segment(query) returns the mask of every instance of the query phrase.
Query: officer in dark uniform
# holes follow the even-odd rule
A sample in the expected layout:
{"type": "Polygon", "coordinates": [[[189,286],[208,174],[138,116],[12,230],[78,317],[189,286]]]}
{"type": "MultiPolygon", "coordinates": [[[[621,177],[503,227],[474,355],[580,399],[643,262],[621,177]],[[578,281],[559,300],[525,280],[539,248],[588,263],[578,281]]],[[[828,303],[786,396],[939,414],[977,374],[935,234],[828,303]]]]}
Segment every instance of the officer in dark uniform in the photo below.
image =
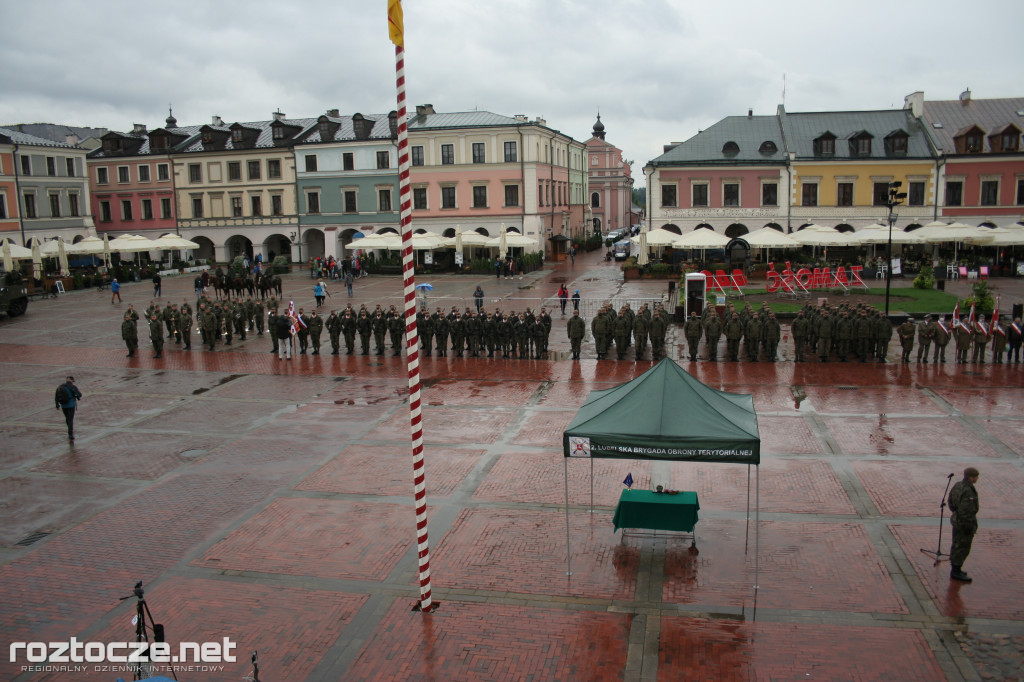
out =
{"type": "Polygon", "coordinates": [[[586,332],[586,325],[578,310],[574,310],[572,316],[567,323],[567,334],[571,345],[572,359],[580,360],[581,345],[586,332]]]}
{"type": "Polygon", "coordinates": [[[963,479],[955,484],[949,494],[948,503],[952,513],[951,520],[953,531],[952,547],[950,553],[950,561],[952,566],[951,579],[972,583],[972,578],[961,569],[969,554],[974,536],[978,528],[977,515],[979,508],[978,494],[975,487],[979,476],[978,469],[968,466],[964,471],[963,479]]]}

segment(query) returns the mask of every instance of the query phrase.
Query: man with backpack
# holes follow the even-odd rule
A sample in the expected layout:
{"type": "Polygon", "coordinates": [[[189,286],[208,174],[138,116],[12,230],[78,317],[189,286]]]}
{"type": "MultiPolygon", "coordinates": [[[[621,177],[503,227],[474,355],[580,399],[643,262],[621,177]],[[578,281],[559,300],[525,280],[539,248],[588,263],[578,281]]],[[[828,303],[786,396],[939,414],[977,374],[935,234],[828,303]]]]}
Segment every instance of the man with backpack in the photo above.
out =
{"type": "Polygon", "coordinates": [[[63,411],[68,431],[68,437],[69,441],[74,441],[74,428],[73,424],[78,400],[82,399],[82,394],[75,385],[73,376],[68,376],[65,383],[58,386],[55,393],[55,402],[56,408],[63,411]]]}

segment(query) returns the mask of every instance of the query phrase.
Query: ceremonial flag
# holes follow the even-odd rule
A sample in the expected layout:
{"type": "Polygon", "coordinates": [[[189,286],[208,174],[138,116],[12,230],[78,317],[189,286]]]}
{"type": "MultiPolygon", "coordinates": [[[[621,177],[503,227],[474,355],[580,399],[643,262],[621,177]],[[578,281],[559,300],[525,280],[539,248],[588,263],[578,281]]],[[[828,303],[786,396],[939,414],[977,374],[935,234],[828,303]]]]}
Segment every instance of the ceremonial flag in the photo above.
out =
{"type": "Polygon", "coordinates": [[[291,320],[290,334],[293,336],[297,335],[300,326],[306,329],[306,325],[302,318],[295,309],[293,301],[289,301],[289,306],[285,314],[291,320]]]}
{"type": "Polygon", "coordinates": [[[404,21],[401,0],[388,0],[387,9],[390,40],[397,46],[404,47],[404,21]]]}
{"type": "Polygon", "coordinates": [[[953,319],[952,324],[953,329],[961,325],[959,307],[959,300],[956,301],[952,315],[953,319]]]}
{"type": "Polygon", "coordinates": [[[627,488],[631,488],[633,484],[633,478],[630,471],[627,475],[623,482],[623,483],[627,488]]]}
{"type": "Polygon", "coordinates": [[[993,334],[998,333],[1005,336],[1005,331],[998,325],[999,319],[999,297],[997,297],[995,306],[990,323],[989,336],[993,334]]]}
{"type": "Polygon", "coordinates": [[[976,328],[976,324],[975,305],[972,301],[972,303],[969,314],[968,327],[972,333],[976,328]]]}

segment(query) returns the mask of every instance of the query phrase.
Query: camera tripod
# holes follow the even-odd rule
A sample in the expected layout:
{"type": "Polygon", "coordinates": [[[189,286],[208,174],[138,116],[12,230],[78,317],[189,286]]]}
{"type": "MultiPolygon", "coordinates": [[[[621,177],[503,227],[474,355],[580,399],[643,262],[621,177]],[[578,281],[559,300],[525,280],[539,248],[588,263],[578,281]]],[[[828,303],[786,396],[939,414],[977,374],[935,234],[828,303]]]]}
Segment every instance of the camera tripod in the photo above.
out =
{"type": "Polygon", "coordinates": [[[950,555],[941,552],[942,540],[942,534],[944,515],[944,510],[947,505],[947,496],[954,474],[950,473],[947,478],[947,482],[940,504],[940,509],[938,518],[939,526],[939,532],[937,549],[933,551],[922,548],[920,551],[934,559],[934,566],[938,566],[944,558],[949,558],[950,555]]]}
{"type": "MultiPolygon", "coordinates": [[[[134,587],[132,595],[120,598],[120,602],[136,597],[136,615],[133,621],[136,628],[136,642],[145,642],[150,645],[149,631],[152,631],[153,638],[152,643],[165,643],[164,625],[155,623],[144,596],[143,584],[140,580],[134,587]]],[[[145,661],[132,662],[131,666],[134,672],[133,681],[152,677],[153,667],[149,660],[149,646],[140,651],[145,657],[145,661]]],[[[177,677],[172,668],[171,673],[176,681],[177,677]]]]}

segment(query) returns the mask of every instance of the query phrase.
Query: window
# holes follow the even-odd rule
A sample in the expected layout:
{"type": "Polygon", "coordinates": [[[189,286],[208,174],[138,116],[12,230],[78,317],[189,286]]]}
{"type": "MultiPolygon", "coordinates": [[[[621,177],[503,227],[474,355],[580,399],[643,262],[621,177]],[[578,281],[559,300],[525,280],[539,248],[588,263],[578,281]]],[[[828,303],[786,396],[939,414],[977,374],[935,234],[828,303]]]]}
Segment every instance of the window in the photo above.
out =
{"type": "Polygon", "coordinates": [[[487,186],[474,186],[472,190],[473,194],[473,208],[487,208],[487,186]]]}
{"type": "Polygon", "coordinates": [[[310,154],[305,156],[305,172],[316,172],[318,168],[318,163],[316,154],[310,154]]]}
{"type": "Polygon", "coordinates": [[[727,183],[723,185],[723,206],[730,207],[738,207],[740,204],[740,187],[738,183],[727,183]]]}
{"type": "Polygon", "coordinates": [[[389,168],[389,151],[376,151],[376,165],[377,169],[385,169],[389,168]]]}
{"type": "Polygon", "coordinates": [[[231,213],[232,217],[242,217],[243,213],[242,204],[242,197],[238,196],[233,196],[230,198],[231,204],[231,213]]]}
{"type": "Polygon", "coordinates": [[[837,186],[837,206],[853,206],[853,190],[854,184],[850,182],[840,182],[837,186]]]}
{"type": "Polygon", "coordinates": [[[281,195],[276,194],[271,196],[272,204],[272,215],[277,216],[283,215],[283,200],[281,195]]]}
{"type": "Polygon", "coordinates": [[[121,206],[122,220],[127,221],[133,221],[133,212],[132,205],[130,200],[121,200],[121,206]]]}
{"type": "Polygon", "coordinates": [[[172,215],[171,210],[171,198],[161,198],[160,202],[161,208],[161,219],[170,219],[172,215]]]}
{"type": "Polygon", "coordinates": [[[142,199],[141,203],[142,213],[142,220],[152,220],[154,216],[153,213],[152,199],[142,199]]]}
{"type": "Polygon", "coordinates": [[[770,140],[762,142],[759,148],[759,152],[765,155],[769,155],[773,154],[777,152],[777,144],[770,140]]]}
{"type": "Polygon", "coordinates": [[[36,212],[35,195],[27,192],[24,197],[25,214],[26,218],[37,218],[36,212]]]}
{"type": "Polygon", "coordinates": [[[189,181],[192,183],[202,183],[202,173],[201,164],[189,164],[188,168],[189,170],[189,181]]]}
{"type": "Polygon", "coordinates": [[[412,146],[411,149],[411,166],[423,166],[424,162],[423,147],[421,146],[412,146]]]}
{"type": "Polygon", "coordinates": [[[306,192],[307,206],[307,211],[311,214],[316,214],[320,213],[319,192],[306,192]]]}
{"type": "Polygon", "coordinates": [[[945,206],[962,206],[962,199],[963,185],[962,181],[947,181],[946,188],[946,195],[945,206]]]}
{"type": "Polygon", "coordinates": [[[78,194],[72,193],[68,196],[69,200],[69,215],[73,217],[78,217],[80,214],[79,202],[79,198],[78,194]]]}
{"type": "Polygon", "coordinates": [[[504,189],[505,207],[515,207],[519,206],[519,189],[518,185],[506,185],[504,189]]]}
{"type": "Polygon", "coordinates": [[[662,206],[669,207],[673,207],[677,206],[677,187],[674,185],[662,185],[662,206]]]}
{"type": "Polygon", "coordinates": [[[908,146],[908,137],[904,135],[895,135],[892,139],[892,149],[894,154],[906,154],[908,146]]]}
{"type": "Polygon", "coordinates": [[[517,147],[515,141],[506,141],[504,144],[504,160],[506,163],[517,162],[517,147]]]}
{"type": "Polygon", "coordinates": [[[1019,143],[1019,133],[1015,132],[1004,133],[1002,137],[1002,151],[1007,152],[1017,151],[1019,143]]]}
{"type": "Polygon", "coordinates": [[[55,157],[46,157],[47,175],[50,176],[56,176],[56,168],[55,157]]]}
{"type": "Polygon", "coordinates": [[[358,212],[357,201],[357,192],[353,190],[347,190],[343,192],[344,204],[344,213],[354,213],[358,212]]]}
{"type": "Polygon", "coordinates": [[[379,188],[377,192],[378,196],[378,211],[383,212],[387,212],[392,211],[392,190],[389,188],[379,188]]]}
{"type": "Polygon", "coordinates": [[[100,218],[101,222],[111,222],[112,219],[110,201],[100,201],[100,218]]]}
{"type": "Polygon", "coordinates": [[[441,187],[441,208],[456,208],[456,188],[453,186],[441,187]]]}
{"type": "Polygon", "coordinates": [[[591,207],[596,208],[600,208],[600,192],[592,192],[591,197],[591,207]]]}
{"type": "Polygon", "coordinates": [[[343,170],[349,171],[354,169],[354,154],[351,152],[346,152],[342,154],[343,166],[343,170]]]}
{"type": "Polygon", "coordinates": [[[249,180],[259,180],[261,177],[261,165],[259,160],[251,160],[247,162],[247,171],[249,180]]]}
{"type": "Polygon", "coordinates": [[[812,207],[818,205],[818,187],[817,183],[804,183],[802,186],[802,206],[812,207]]]}
{"type": "Polygon", "coordinates": [[[708,207],[708,185],[703,183],[692,185],[692,207],[708,207]]]}
{"type": "Polygon", "coordinates": [[[26,156],[21,156],[22,175],[31,176],[31,162],[30,157],[26,156]]]}
{"type": "Polygon", "coordinates": [[[60,204],[60,198],[59,194],[49,194],[50,210],[50,217],[61,217],[60,204]]]}
{"type": "Polygon", "coordinates": [[[873,206],[887,206],[889,197],[889,182],[875,182],[873,186],[873,206]]]}
{"type": "Polygon", "coordinates": [[[538,202],[540,206],[544,206],[544,185],[542,181],[538,183],[538,202]]]}
{"type": "Polygon", "coordinates": [[[68,177],[75,177],[75,160],[72,158],[66,158],[66,169],[68,177]]]}
{"type": "Polygon", "coordinates": [[[232,141],[237,143],[243,141],[243,132],[241,128],[236,128],[232,130],[232,141]]]}
{"type": "Polygon", "coordinates": [[[130,182],[130,174],[128,166],[120,166],[117,168],[118,174],[118,183],[122,183],[122,184],[130,182]]]}
{"type": "Polygon", "coordinates": [[[814,154],[817,156],[833,156],[835,147],[834,148],[835,138],[833,134],[829,133],[814,140],[814,154]]]}
{"type": "Polygon", "coordinates": [[[228,177],[229,181],[241,181],[241,166],[240,162],[228,162],[227,167],[228,173],[228,177]]]}
{"type": "Polygon", "coordinates": [[[427,210],[427,189],[423,187],[413,188],[413,208],[417,210],[427,210]]]}
{"type": "Polygon", "coordinates": [[[974,153],[982,151],[982,136],[977,133],[969,133],[966,137],[966,151],[969,153],[974,153]]]}
{"type": "Polygon", "coordinates": [[[6,206],[6,195],[1,193],[0,194],[0,219],[6,219],[8,216],[6,206]]]}
{"type": "Polygon", "coordinates": [[[1024,178],[1019,178],[1017,181],[1016,204],[1019,205],[1024,205],[1024,178]]]}
{"type": "Polygon", "coordinates": [[[871,153],[871,138],[867,136],[862,136],[856,140],[856,150],[858,156],[869,156],[871,153]]]}
{"type": "Polygon", "coordinates": [[[202,197],[192,197],[192,210],[193,218],[203,218],[203,204],[202,197]]]}
{"type": "Polygon", "coordinates": [[[454,144],[442,144],[441,147],[442,165],[450,165],[454,164],[454,144]]]}
{"type": "Polygon", "coordinates": [[[777,183],[762,183],[762,206],[778,206],[778,187],[777,183]]]}
{"type": "Polygon", "coordinates": [[[168,164],[158,164],[157,169],[158,173],[157,173],[159,181],[168,181],[170,176],[169,175],[169,168],[168,164]]]}
{"type": "Polygon", "coordinates": [[[150,182],[150,169],[148,165],[141,165],[137,167],[138,178],[140,182],[150,182]]]}
{"type": "Polygon", "coordinates": [[[259,195],[255,195],[250,197],[251,210],[251,215],[255,217],[263,216],[262,215],[261,197],[259,195]]]}
{"type": "Polygon", "coordinates": [[[109,184],[108,169],[105,167],[99,167],[96,169],[97,173],[97,184],[109,184]]]}
{"type": "Polygon", "coordinates": [[[908,205],[915,206],[923,206],[925,198],[925,182],[909,182],[908,205]]]}
{"type": "Polygon", "coordinates": [[[285,131],[283,125],[277,125],[272,127],[272,136],[274,140],[279,140],[284,139],[285,135],[285,131]]]}
{"type": "Polygon", "coordinates": [[[281,179],[281,161],[278,159],[271,159],[267,161],[268,175],[268,179],[281,179]]]}
{"type": "Polygon", "coordinates": [[[981,191],[980,204],[984,206],[995,206],[999,203],[998,199],[999,183],[997,180],[981,181],[981,191]]]}
{"type": "Polygon", "coordinates": [[[472,143],[472,160],[474,164],[481,164],[485,163],[485,143],[472,143]]]}

